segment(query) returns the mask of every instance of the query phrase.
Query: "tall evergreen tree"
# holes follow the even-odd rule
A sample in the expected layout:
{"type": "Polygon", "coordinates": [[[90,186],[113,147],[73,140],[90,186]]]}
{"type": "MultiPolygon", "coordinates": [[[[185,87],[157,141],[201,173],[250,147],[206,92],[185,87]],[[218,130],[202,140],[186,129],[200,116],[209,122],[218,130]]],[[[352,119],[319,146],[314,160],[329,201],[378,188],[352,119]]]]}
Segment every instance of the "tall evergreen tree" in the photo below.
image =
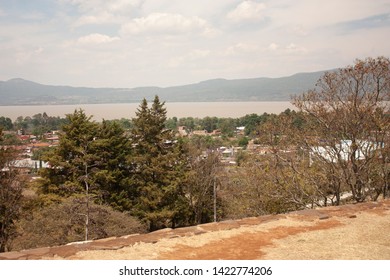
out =
{"type": "Polygon", "coordinates": [[[103,120],[99,130],[98,136],[96,140],[96,147],[99,154],[98,169],[95,174],[96,181],[95,182],[100,189],[101,193],[101,197],[104,202],[109,204],[114,208],[122,211],[131,207],[130,197],[128,195],[127,187],[126,183],[132,168],[126,164],[126,159],[131,155],[131,148],[129,140],[121,126],[116,122],[111,122],[103,120]]]}
{"type": "Polygon", "coordinates": [[[75,110],[73,114],[67,114],[68,123],[63,126],[63,131],[60,137],[60,141],[58,146],[45,156],[45,160],[47,160],[52,168],[43,171],[43,176],[49,180],[44,186],[44,192],[53,192],[63,196],[68,196],[79,193],[84,193],[86,187],[93,185],[91,173],[93,173],[99,162],[100,158],[98,153],[96,140],[99,132],[99,127],[98,123],[91,121],[91,116],[88,117],[83,110],[75,110]]]}
{"type": "MultiPolygon", "coordinates": [[[[85,216],[85,240],[89,239],[88,234],[90,210],[90,197],[92,192],[99,195],[100,191],[97,187],[95,174],[99,169],[99,165],[101,161],[97,144],[97,138],[99,131],[99,125],[95,122],[91,121],[91,116],[87,117],[84,111],[80,110],[75,110],[73,114],[66,115],[69,123],[63,126],[63,133],[60,138],[60,143],[53,152],[48,156],[48,160],[52,168],[45,171],[44,173],[49,180],[50,185],[55,193],[67,196],[83,194],[85,202],[85,212],[79,214],[85,216]],[[57,185],[53,185],[53,179],[57,185]]],[[[44,188],[44,192],[51,192],[49,188],[44,188]]]]}
{"type": "Polygon", "coordinates": [[[67,114],[68,124],[63,126],[63,131],[60,138],[60,142],[58,146],[46,155],[46,160],[48,160],[52,168],[43,171],[43,175],[46,179],[43,189],[43,193],[55,193],[62,196],[69,196],[77,194],[84,194],[87,188],[94,194],[94,199],[111,205],[123,211],[123,204],[127,204],[122,200],[128,197],[123,195],[125,180],[129,175],[130,170],[126,163],[126,159],[129,155],[130,151],[130,143],[123,130],[118,123],[103,120],[101,124],[95,122],[91,120],[91,116],[87,117],[84,111],[80,110],[68,115],[67,114]],[[118,202],[120,196],[122,201],[118,202]]]}
{"type": "Polygon", "coordinates": [[[169,226],[175,226],[178,208],[177,202],[182,194],[180,188],[180,181],[183,176],[183,161],[180,160],[180,150],[175,143],[174,134],[169,130],[165,129],[166,113],[163,102],[156,96],[150,109],[146,100],[143,100],[133,120],[134,126],[131,134],[134,156],[131,157],[129,162],[134,168],[134,172],[131,178],[131,183],[133,188],[134,202],[134,213],[148,223],[150,231],[169,226]]]}

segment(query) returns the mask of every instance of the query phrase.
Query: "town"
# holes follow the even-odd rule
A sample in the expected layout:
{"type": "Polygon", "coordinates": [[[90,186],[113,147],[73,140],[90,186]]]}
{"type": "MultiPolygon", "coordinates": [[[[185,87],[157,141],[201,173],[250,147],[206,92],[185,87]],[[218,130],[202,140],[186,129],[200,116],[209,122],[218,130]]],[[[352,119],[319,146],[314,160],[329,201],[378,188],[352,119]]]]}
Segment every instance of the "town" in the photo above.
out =
{"type": "Polygon", "coordinates": [[[15,121],[0,116],[1,136],[1,181],[6,199],[2,202],[9,213],[8,228],[1,250],[21,249],[59,245],[82,240],[86,241],[121,235],[150,232],[168,228],[178,228],[214,222],[290,212],[299,210],[386,199],[389,195],[390,165],[389,161],[390,121],[387,94],[389,59],[381,57],[358,61],[357,65],[324,74],[318,83],[324,90],[314,89],[296,96],[290,101],[298,110],[287,109],[279,114],[249,114],[239,118],[195,117],[168,118],[165,103],[156,95],[152,101],[143,98],[134,118],[96,121],[82,109],[77,109],[63,118],[40,113],[33,116],[20,116],[15,121]],[[326,89],[341,86],[336,77],[348,86],[355,77],[363,77],[361,83],[352,84],[352,90],[335,93],[326,89]],[[384,87],[373,87],[373,79],[384,87]]]}

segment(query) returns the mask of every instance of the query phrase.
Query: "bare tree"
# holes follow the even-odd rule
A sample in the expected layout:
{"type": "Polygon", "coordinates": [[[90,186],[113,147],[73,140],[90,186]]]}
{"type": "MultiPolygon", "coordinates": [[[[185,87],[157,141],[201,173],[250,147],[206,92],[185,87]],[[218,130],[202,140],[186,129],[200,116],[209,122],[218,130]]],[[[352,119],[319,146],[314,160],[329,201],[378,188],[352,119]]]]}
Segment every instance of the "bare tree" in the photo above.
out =
{"type": "MultiPolygon", "coordinates": [[[[12,241],[16,236],[17,232],[16,231],[15,222],[19,219],[22,205],[22,192],[25,182],[23,177],[15,167],[14,162],[18,154],[16,150],[9,146],[1,146],[2,142],[0,138],[0,252],[3,252],[11,249],[12,241]]],[[[0,128],[0,137],[2,133],[0,128]]]]}
{"type": "Polygon", "coordinates": [[[364,201],[368,196],[375,200],[384,192],[388,186],[389,168],[388,170],[390,121],[389,114],[390,88],[390,62],[388,58],[379,57],[374,59],[357,60],[354,65],[332,72],[325,73],[314,89],[295,97],[292,103],[304,114],[307,124],[307,128],[300,140],[301,147],[311,156],[311,160],[326,174],[334,190],[346,188],[350,191],[354,200],[358,202],[364,201]]]}
{"type": "Polygon", "coordinates": [[[221,169],[221,166],[219,156],[217,152],[210,152],[204,155],[192,148],[190,154],[189,152],[190,158],[189,162],[190,168],[187,177],[185,191],[188,202],[192,218],[193,216],[191,223],[198,224],[212,221],[213,213],[215,216],[214,207],[216,204],[215,187],[218,180],[218,175],[221,169]]]}

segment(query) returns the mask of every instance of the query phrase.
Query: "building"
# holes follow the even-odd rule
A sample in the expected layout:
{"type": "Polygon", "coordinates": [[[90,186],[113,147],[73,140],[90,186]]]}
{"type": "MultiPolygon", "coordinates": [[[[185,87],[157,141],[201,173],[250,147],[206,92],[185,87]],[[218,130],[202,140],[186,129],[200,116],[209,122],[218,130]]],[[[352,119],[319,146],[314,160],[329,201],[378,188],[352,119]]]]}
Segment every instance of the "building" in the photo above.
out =
{"type": "Polygon", "coordinates": [[[191,135],[206,136],[208,135],[208,132],[205,130],[195,130],[193,131],[192,131],[191,135]]]}
{"type": "MultiPolygon", "coordinates": [[[[343,140],[337,144],[332,147],[330,146],[320,146],[312,147],[310,153],[310,161],[312,164],[313,158],[318,157],[325,160],[329,162],[347,161],[351,161],[351,153],[353,152],[352,147],[352,140],[343,140]]],[[[366,159],[366,157],[379,148],[383,148],[385,144],[381,143],[376,143],[369,141],[361,140],[356,142],[357,148],[355,156],[355,160],[362,160],[366,159]]]]}
{"type": "Polygon", "coordinates": [[[178,129],[178,136],[183,137],[189,136],[188,135],[188,134],[187,130],[185,126],[179,126],[178,129]]]}

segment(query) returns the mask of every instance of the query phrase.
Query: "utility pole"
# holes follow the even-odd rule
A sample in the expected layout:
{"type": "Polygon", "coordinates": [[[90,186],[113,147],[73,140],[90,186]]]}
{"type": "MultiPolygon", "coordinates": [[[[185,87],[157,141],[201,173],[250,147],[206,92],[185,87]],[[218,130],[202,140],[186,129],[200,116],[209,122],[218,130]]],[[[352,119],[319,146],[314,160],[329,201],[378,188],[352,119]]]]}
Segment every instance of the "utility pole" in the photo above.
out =
{"type": "Polygon", "coordinates": [[[84,216],[86,216],[85,227],[85,241],[88,241],[88,237],[89,221],[89,191],[88,174],[88,166],[86,162],[85,164],[85,179],[86,197],[86,208],[87,214],[84,216]]]}
{"type": "Polygon", "coordinates": [[[214,222],[217,222],[217,208],[216,201],[217,203],[216,190],[216,179],[214,176],[213,189],[213,206],[214,218],[214,222]]]}

